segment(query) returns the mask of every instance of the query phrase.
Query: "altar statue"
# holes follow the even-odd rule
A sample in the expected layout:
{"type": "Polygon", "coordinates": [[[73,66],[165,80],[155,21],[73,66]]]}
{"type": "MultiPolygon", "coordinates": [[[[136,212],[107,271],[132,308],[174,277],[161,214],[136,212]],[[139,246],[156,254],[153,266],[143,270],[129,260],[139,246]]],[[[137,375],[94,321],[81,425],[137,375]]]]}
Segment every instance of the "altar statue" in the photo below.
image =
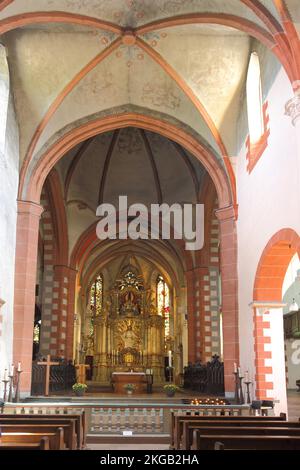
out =
{"type": "Polygon", "coordinates": [[[121,316],[122,315],[139,315],[139,308],[137,304],[135,296],[133,292],[129,290],[124,296],[124,301],[120,309],[121,316]]]}
{"type": "Polygon", "coordinates": [[[135,335],[132,329],[132,325],[130,324],[129,324],[126,331],[124,335],[124,347],[127,348],[134,348],[135,346],[135,335]]]}

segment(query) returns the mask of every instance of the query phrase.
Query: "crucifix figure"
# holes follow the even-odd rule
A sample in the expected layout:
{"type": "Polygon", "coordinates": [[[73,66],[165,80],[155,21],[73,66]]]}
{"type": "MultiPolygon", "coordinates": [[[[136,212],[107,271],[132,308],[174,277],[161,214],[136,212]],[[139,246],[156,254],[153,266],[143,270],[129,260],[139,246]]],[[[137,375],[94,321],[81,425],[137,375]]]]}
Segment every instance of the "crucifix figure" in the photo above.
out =
{"type": "Polygon", "coordinates": [[[86,364],[78,364],[77,366],[76,364],[77,374],[77,382],[80,383],[85,383],[86,381],[86,370],[90,369],[90,365],[86,364]]]}
{"type": "Polygon", "coordinates": [[[51,362],[51,358],[50,355],[47,355],[47,360],[43,362],[38,362],[37,364],[39,365],[46,366],[45,383],[45,396],[48,396],[49,394],[50,373],[50,367],[54,365],[59,365],[59,363],[57,362],[51,362]]]}

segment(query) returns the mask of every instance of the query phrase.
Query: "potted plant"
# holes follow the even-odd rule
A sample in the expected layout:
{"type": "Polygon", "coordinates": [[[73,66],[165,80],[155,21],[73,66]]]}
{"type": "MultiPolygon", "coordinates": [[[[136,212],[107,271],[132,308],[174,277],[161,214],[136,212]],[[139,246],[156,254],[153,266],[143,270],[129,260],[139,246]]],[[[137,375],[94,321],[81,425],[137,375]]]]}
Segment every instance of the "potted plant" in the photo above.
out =
{"type": "Polygon", "coordinates": [[[75,383],[72,387],[73,390],[77,397],[78,396],[83,396],[87,388],[87,385],[82,383],[75,383]]]}
{"type": "Polygon", "coordinates": [[[165,386],[164,384],[164,389],[168,397],[173,397],[175,394],[179,389],[179,387],[174,384],[166,384],[165,386]]]}
{"type": "Polygon", "coordinates": [[[128,395],[131,395],[135,389],[135,385],[131,383],[128,383],[124,385],[124,389],[126,390],[128,395]]]}

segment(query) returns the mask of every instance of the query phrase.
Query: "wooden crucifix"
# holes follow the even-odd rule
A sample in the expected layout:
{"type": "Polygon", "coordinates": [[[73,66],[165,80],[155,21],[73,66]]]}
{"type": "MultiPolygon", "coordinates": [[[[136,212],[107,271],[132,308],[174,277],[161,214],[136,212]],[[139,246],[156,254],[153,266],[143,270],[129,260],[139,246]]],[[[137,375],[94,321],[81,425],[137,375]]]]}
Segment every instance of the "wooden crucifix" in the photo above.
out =
{"type": "Polygon", "coordinates": [[[86,381],[86,370],[90,369],[90,365],[86,364],[78,364],[77,366],[76,364],[77,374],[77,382],[80,383],[85,383],[86,381]]]}
{"type": "Polygon", "coordinates": [[[50,367],[54,365],[59,365],[59,362],[51,362],[51,358],[50,355],[47,355],[47,360],[43,362],[39,362],[36,364],[41,365],[46,367],[45,382],[45,396],[48,396],[49,394],[50,375],[50,367]]]}

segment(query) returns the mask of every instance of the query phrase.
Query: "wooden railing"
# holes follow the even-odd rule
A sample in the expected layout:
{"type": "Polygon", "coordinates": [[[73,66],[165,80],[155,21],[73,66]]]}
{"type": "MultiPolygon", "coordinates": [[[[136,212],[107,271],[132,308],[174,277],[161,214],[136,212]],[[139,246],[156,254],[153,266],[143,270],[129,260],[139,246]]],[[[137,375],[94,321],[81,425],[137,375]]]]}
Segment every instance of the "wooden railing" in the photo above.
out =
{"type": "Polygon", "coordinates": [[[284,315],[284,330],[285,338],[296,338],[300,337],[300,310],[298,311],[289,313],[289,314],[284,315]]]}
{"type": "Polygon", "coordinates": [[[28,404],[24,403],[14,404],[6,403],[4,413],[29,414],[73,414],[82,410],[85,410],[87,422],[87,433],[94,436],[109,435],[122,435],[124,431],[132,431],[133,435],[169,435],[171,424],[171,412],[183,413],[188,411],[192,414],[211,416],[221,415],[222,416],[229,415],[234,416],[250,414],[250,409],[249,405],[202,405],[198,406],[178,404],[180,405],[156,404],[142,404],[138,403],[130,405],[126,404],[115,404],[110,402],[109,404],[96,405],[91,403],[74,404],[40,403],[28,404]]]}

